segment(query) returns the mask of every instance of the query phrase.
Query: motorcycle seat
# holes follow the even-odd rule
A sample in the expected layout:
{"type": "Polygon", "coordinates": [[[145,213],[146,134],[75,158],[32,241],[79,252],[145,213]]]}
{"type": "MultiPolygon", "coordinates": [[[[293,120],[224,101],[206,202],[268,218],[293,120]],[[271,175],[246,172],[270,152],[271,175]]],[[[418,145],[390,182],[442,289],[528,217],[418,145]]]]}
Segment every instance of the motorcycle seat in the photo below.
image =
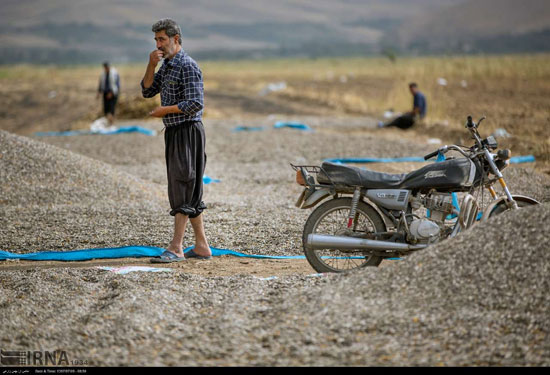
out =
{"type": "Polygon", "coordinates": [[[393,174],[380,172],[329,162],[323,162],[321,166],[322,170],[317,177],[318,182],[322,184],[330,184],[331,182],[337,185],[358,186],[367,187],[373,189],[395,189],[400,187],[407,174],[393,174]]]}
{"type": "Polygon", "coordinates": [[[411,190],[415,189],[428,190],[434,188],[458,191],[471,187],[475,180],[479,180],[480,173],[469,159],[463,158],[457,158],[427,165],[409,173],[397,174],[384,173],[330,162],[323,162],[321,166],[322,170],[317,176],[317,179],[320,184],[331,184],[349,186],[359,186],[371,189],[406,189],[411,190]]]}

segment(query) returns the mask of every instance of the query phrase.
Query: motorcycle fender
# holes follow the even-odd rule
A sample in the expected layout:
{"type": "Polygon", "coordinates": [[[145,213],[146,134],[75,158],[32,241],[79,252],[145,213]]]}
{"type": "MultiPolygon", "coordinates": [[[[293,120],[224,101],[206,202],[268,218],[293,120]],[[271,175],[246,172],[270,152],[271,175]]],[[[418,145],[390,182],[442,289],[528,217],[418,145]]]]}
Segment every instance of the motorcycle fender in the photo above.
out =
{"type": "MultiPolygon", "coordinates": [[[[495,208],[496,207],[501,204],[505,204],[506,197],[501,197],[490,204],[484,212],[482,218],[481,217],[481,222],[486,222],[489,217],[491,213],[495,208]]],[[[532,198],[526,196],[520,195],[512,195],[512,198],[516,201],[520,201],[527,202],[533,204],[539,204],[541,203],[532,198]]]]}
{"type": "Polygon", "coordinates": [[[298,199],[295,204],[296,207],[301,208],[303,201],[304,203],[304,198],[307,191],[307,189],[304,189],[300,195],[298,199]]]}
{"type": "Polygon", "coordinates": [[[309,208],[314,206],[322,200],[331,195],[330,191],[326,189],[320,189],[318,190],[317,190],[307,197],[301,207],[303,209],[309,208]]]}

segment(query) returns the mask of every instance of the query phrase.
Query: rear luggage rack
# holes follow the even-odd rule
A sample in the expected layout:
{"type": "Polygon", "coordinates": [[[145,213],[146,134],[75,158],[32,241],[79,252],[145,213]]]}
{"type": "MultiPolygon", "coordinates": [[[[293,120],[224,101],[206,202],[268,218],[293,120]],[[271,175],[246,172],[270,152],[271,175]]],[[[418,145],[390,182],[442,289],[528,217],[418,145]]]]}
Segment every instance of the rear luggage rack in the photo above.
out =
{"type": "Polygon", "coordinates": [[[314,165],[295,165],[290,163],[291,167],[296,171],[296,180],[300,185],[307,186],[311,188],[319,187],[320,188],[326,188],[327,186],[336,187],[329,175],[325,171],[322,167],[314,165]],[[317,175],[322,172],[330,182],[330,184],[317,184],[317,178],[313,175],[317,175]]]}

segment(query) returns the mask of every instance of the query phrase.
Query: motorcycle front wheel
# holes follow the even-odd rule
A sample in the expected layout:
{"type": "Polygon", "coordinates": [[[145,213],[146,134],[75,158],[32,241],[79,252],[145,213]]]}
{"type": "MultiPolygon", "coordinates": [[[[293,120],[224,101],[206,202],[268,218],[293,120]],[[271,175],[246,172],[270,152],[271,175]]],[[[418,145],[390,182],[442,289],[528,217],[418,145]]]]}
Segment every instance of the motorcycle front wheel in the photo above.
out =
{"type": "MultiPolygon", "coordinates": [[[[349,232],[347,225],[352,198],[337,198],[325,202],[316,208],[309,217],[305,224],[302,238],[304,251],[306,258],[312,267],[319,273],[332,272],[343,272],[369,266],[378,266],[384,258],[373,255],[365,255],[360,252],[352,252],[335,249],[327,249],[317,250],[306,248],[306,239],[309,234],[321,234],[341,236],[346,236],[349,232]]],[[[385,232],[386,228],[384,221],[374,209],[360,200],[358,204],[355,219],[352,227],[354,234],[365,235],[376,232],[385,232]]]]}
{"type": "MultiPolygon", "coordinates": [[[[518,206],[518,208],[529,207],[529,206],[538,205],[539,203],[530,198],[525,199],[521,197],[514,197],[518,206]]],[[[499,215],[505,212],[510,210],[506,205],[504,201],[502,201],[502,202],[493,208],[489,215],[489,218],[492,217],[499,215]]]]}

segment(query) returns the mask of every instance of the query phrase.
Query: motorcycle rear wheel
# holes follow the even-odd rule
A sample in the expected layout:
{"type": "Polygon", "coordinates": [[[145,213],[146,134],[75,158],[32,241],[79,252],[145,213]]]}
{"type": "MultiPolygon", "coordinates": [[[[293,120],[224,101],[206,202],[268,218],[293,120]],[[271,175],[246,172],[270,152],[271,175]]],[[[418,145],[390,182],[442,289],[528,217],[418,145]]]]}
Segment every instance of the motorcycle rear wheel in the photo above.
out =
{"type": "MultiPolygon", "coordinates": [[[[332,272],[345,272],[354,269],[370,266],[377,267],[381,262],[383,258],[379,256],[371,255],[366,256],[359,253],[353,253],[341,251],[337,249],[329,249],[317,250],[306,248],[305,244],[308,235],[314,233],[333,235],[343,235],[347,228],[347,224],[349,212],[351,205],[351,198],[337,198],[325,202],[316,208],[309,217],[305,224],[302,238],[304,251],[306,258],[312,267],[319,273],[332,272]]],[[[386,231],[385,223],[378,213],[372,207],[361,201],[358,204],[354,223],[356,223],[356,231],[366,234],[374,232],[382,232],[386,231]]]]}

